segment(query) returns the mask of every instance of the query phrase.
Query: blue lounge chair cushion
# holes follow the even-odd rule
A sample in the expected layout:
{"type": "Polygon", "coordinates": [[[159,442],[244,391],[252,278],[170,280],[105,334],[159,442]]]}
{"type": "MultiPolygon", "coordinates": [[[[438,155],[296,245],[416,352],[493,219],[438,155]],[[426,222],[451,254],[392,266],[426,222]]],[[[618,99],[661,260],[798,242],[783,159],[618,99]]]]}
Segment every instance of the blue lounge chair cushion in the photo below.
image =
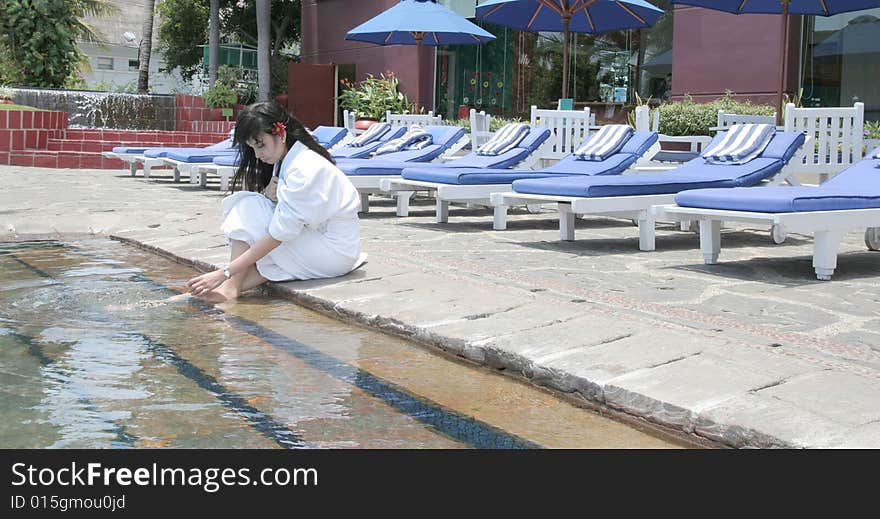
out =
{"type": "Polygon", "coordinates": [[[233,149],[219,150],[193,149],[172,149],[167,153],[166,158],[182,162],[193,163],[210,163],[216,157],[222,155],[237,155],[237,150],[233,149]]]}
{"type": "Polygon", "coordinates": [[[331,148],[343,139],[348,134],[348,130],[340,127],[324,126],[317,126],[312,132],[313,137],[325,148],[331,148]]]}
{"type": "Polygon", "coordinates": [[[113,153],[122,154],[142,154],[149,148],[141,146],[142,147],[132,147],[121,146],[117,147],[113,147],[112,150],[113,153]]]}
{"type": "Polygon", "coordinates": [[[741,211],[775,213],[823,211],[854,209],[880,208],[880,171],[877,167],[880,160],[870,158],[858,162],[819,186],[772,186],[744,189],[705,189],[683,192],[676,196],[675,201],[679,206],[741,211]]]}
{"type": "Polygon", "coordinates": [[[145,149],[143,153],[146,158],[162,158],[167,157],[170,152],[175,151],[182,154],[191,153],[229,151],[234,151],[237,149],[233,147],[233,142],[231,138],[228,138],[215,144],[205,147],[163,147],[149,148],[145,149]]]}
{"type": "MultiPolygon", "coordinates": [[[[691,189],[740,187],[754,185],[777,174],[786,163],[781,158],[767,157],[763,155],[744,164],[708,164],[701,158],[694,159],[673,170],[661,173],[618,176],[569,177],[553,179],[516,180],[512,185],[513,190],[520,193],[580,197],[633,196],[655,194],[670,194],[691,189]]],[[[804,135],[796,132],[778,132],[764,151],[773,155],[792,156],[804,141],[804,135]]]]}
{"type": "Polygon", "coordinates": [[[655,132],[635,132],[619,152],[603,161],[589,161],[577,160],[572,154],[550,167],[539,170],[525,170],[461,168],[455,168],[455,171],[437,171],[441,168],[432,168],[428,165],[408,167],[403,172],[402,176],[406,179],[458,185],[509,184],[516,180],[554,177],[574,175],[616,175],[625,170],[653,145],[658,140],[655,132]]]}
{"type": "Polygon", "coordinates": [[[221,166],[239,166],[240,155],[237,153],[233,154],[226,154],[214,157],[212,161],[213,164],[221,166]]]}

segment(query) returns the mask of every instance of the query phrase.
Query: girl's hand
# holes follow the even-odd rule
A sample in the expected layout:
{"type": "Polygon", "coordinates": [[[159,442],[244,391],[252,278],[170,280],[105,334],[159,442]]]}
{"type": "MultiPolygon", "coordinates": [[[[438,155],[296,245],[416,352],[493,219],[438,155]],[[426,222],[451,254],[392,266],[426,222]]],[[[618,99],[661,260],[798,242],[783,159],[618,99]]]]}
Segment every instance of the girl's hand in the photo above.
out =
{"type": "Polygon", "coordinates": [[[197,296],[209,291],[213,290],[218,287],[227,279],[222,270],[217,270],[200,275],[187,281],[187,286],[192,294],[197,295],[197,296]]]}

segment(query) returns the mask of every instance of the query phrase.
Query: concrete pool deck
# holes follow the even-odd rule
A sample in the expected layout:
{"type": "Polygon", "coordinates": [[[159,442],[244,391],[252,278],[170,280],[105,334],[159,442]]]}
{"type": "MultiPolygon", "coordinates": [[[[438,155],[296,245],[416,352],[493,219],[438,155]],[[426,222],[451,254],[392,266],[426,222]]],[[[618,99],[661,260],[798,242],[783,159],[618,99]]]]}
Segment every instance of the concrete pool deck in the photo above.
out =
{"type": "MultiPolygon", "coordinates": [[[[576,242],[559,242],[555,212],[535,214],[512,210],[507,231],[493,231],[490,210],[452,207],[448,224],[434,224],[434,203],[416,200],[408,218],[397,218],[391,199],[377,199],[362,220],[362,241],[369,263],[342,278],[275,284],[272,288],[305,305],[350,321],[419,341],[472,361],[522,377],[591,405],[603,406],[699,439],[731,447],[880,448],[880,254],[866,250],[861,233],[850,233],[843,242],[833,282],[816,281],[811,264],[812,237],[791,235],[783,245],[773,245],[766,228],[734,226],[725,230],[720,265],[703,266],[696,235],[659,223],[656,252],[638,251],[638,230],[628,221],[595,216],[577,220],[576,242]]],[[[71,237],[89,233],[110,236],[204,267],[228,262],[227,240],[219,231],[221,194],[215,183],[207,189],[170,181],[170,175],[157,170],[149,181],[120,171],[0,167],[0,240],[71,237]]]]}

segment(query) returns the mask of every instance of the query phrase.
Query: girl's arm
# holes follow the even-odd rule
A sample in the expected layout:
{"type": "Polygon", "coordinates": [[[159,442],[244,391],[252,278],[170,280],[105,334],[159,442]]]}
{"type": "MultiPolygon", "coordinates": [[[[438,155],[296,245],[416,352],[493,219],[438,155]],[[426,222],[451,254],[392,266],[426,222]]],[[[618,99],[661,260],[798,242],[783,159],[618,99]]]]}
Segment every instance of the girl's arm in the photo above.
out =
{"type": "MultiPolygon", "coordinates": [[[[267,235],[259,240],[243,254],[236,258],[228,265],[228,270],[231,277],[247,271],[249,267],[253,265],[262,258],[281,244],[281,241],[274,239],[271,235],[267,235]]],[[[218,287],[227,279],[223,269],[218,269],[201,275],[191,279],[187,282],[187,286],[193,295],[199,295],[203,293],[214,289],[218,287]]]]}

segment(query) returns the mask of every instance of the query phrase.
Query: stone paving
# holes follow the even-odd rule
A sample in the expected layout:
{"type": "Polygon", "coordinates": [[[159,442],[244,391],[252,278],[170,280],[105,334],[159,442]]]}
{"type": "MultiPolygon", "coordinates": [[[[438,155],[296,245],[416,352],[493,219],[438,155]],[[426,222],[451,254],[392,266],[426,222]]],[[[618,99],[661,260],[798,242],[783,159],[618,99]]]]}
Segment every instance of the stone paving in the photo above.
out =
{"type": "MultiPolygon", "coordinates": [[[[369,254],[368,264],[343,278],[274,284],[273,289],[303,304],[344,319],[406,337],[529,380],[584,401],[643,419],[686,435],[733,447],[786,447],[795,448],[880,447],[880,254],[866,250],[861,233],[847,234],[832,282],[816,281],[811,266],[812,237],[792,234],[783,245],[773,245],[767,228],[736,226],[725,229],[719,265],[703,266],[696,236],[669,224],[658,224],[657,252],[639,252],[637,229],[628,221],[594,216],[577,220],[576,242],[559,242],[555,212],[534,214],[512,209],[507,231],[492,231],[490,210],[452,207],[449,224],[435,224],[431,200],[416,200],[408,218],[395,217],[392,200],[379,198],[362,218],[363,250],[369,254]]],[[[148,180],[116,171],[0,167],[0,239],[35,237],[63,238],[84,233],[107,235],[204,267],[229,261],[225,237],[219,232],[221,197],[216,183],[207,188],[175,183],[161,173],[148,180]]]]}

